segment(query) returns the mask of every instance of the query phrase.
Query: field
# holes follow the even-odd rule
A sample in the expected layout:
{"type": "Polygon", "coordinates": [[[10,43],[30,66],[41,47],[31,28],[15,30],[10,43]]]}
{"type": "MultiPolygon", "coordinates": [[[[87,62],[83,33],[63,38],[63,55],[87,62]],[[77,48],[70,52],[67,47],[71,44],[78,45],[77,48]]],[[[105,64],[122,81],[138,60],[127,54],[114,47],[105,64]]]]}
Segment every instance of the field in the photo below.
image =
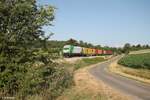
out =
{"type": "Polygon", "coordinates": [[[150,83],[150,79],[149,81],[150,77],[150,53],[142,53],[140,54],[131,54],[127,55],[119,60],[118,63],[119,64],[117,64],[112,67],[114,70],[114,72],[118,73],[124,76],[132,78],[136,80],[138,80],[146,83],[150,83]]]}
{"type": "Polygon", "coordinates": [[[93,58],[83,58],[82,60],[78,60],[76,64],[74,66],[75,70],[79,69],[80,68],[94,64],[104,61],[105,61],[105,59],[101,57],[97,57],[93,58]]]}
{"type": "Polygon", "coordinates": [[[149,69],[150,71],[150,53],[145,53],[143,54],[131,54],[126,56],[119,60],[118,64],[124,65],[124,66],[137,69],[149,69]]]}

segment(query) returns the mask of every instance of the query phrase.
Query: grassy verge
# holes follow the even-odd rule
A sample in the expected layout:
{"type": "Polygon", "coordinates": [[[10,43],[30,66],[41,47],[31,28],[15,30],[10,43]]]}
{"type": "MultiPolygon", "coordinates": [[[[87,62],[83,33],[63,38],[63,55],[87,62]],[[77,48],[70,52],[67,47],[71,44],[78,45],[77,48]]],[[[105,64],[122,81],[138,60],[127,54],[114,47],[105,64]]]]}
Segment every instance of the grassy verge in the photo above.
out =
{"type": "Polygon", "coordinates": [[[84,58],[81,60],[76,61],[76,63],[74,65],[74,69],[76,70],[80,68],[81,68],[94,64],[104,61],[105,61],[105,59],[101,57],[97,57],[95,58],[84,58]]]}
{"type": "Polygon", "coordinates": [[[86,86],[82,87],[79,88],[75,87],[74,87],[71,89],[69,89],[64,92],[63,97],[62,95],[59,99],[58,97],[58,100],[108,100],[108,97],[100,92],[99,90],[99,92],[95,90],[90,90],[92,89],[86,86]]]}
{"type": "MultiPolygon", "coordinates": [[[[74,63],[70,63],[66,62],[62,64],[66,68],[69,70],[71,71],[69,72],[74,72],[74,79],[75,85],[71,87],[73,88],[71,88],[67,89],[60,98],[57,99],[60,100],[91,100],[91,96],[93,98],[94,95],[95,97],[94,96],[95,100],[99,100],[101,98],[103,100],[102,98],[105,98],[105,96],[103,96],[100,94],[94,94],[96,93],[85,89],[89,87],[85,86],[85,88],[83,85],[81,89],[81,84],[87,81],[85,81],[85,80],[80,83],[80,85],[78,84],[76,84],[76,78],[75,80],[76,71],[77,71],[81,68],[87,67],[87,66],[95,64],[100,62],[105,61],[105,59],[101,57],[97,57],[95,58],[84,58],[80,60],[75,61],[74,63]],[[80,90],[79,88],[80,86],[80,90]]],[[[83,74],[82,76],[84,76],[83,74]]]]}
{"type": "Polygon", "coordinates": [[[150,84],[150,81],[149,76],[150,72],[147,70],[142,69],[144,70],[135,69],[126,67],[125,67],[121,65],[117,64],[117,62],[115,62],[111,64],[109,68],[110,71],[120,75],[123,76],[136,80],[141,82],[150,84]]]}
{"type": "Polygon", "coordinates": [[[89,59],[85,59],[81,60],[80,65],[79,62],[75,64],[75,68],[77,64],[79,66],[75,69],[79,69],[74,72],[74,79],[75,85],[71,87],[73,88],[68,89],[58,98],[56,99],[59,100],[128,100],[128,98],[123,96],[122,94],[115,92],[110,88],[106,86],[103,82],[97,80],[90,74],[89,74],[88,70],[96,65],[95,63],[101,62],[105,60],[103,59],[104,60],[100,60],[102,58],[91,58],[89,59]],[[83,65],[89,65],[91,66],[86,67],[83,65]],[[99,61],[97,60],[99,59],[99,61]],[[82,61],[82,65],[81,63],[82,61]]]}
{"type": "Polygon", "coordinates": [[[124,66],[120,66],[120,70],[124,73],[129,74],[134,76],[143,78],[148,79],[150,79],[150,71],[146,69],[137,69],[129,68],[124,66]]]}

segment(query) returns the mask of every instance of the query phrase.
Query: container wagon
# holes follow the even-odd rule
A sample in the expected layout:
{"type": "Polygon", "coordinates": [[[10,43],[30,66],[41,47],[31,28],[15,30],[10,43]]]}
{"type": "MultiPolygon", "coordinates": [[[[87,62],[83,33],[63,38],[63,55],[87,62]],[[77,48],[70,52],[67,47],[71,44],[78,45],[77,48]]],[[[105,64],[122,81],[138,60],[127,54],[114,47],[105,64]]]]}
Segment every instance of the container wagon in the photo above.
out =
{"type": "Polygon", "coordinates": [[[83,47],[82,50],[82,55],[84,56],[88,56],[88,48],[83,47]]]}
{"type": "Polygon", "coordinates": [[[97,55],[102,55],[103,53],[103,51],[99,49],[95,49],[96,56],[97,55]]]}
{"type": "Polygon", "coordinates": [[[103,54],[106,55],[112,55],[114,53],[110,50],[103,50],[103,54]]]}
{"type": "Polygon", "coordinates": [[[88,56],[103,55],[110,55],[114,53],[110,50],[103,50],[99,49],[89,48],[82,47],[70,45],[65,45],[63,48],[63,54],[65,57],[78,56],[88,56]]]}

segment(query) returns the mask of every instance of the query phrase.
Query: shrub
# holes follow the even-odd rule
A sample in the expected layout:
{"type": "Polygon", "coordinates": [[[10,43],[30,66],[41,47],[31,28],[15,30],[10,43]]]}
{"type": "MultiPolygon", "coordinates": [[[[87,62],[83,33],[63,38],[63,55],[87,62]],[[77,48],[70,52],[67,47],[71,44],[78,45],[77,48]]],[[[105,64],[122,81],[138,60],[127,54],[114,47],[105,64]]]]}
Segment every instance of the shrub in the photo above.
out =
{"type": "MultiPolygon", "coordinates": [[[[23,94],[25,96],[29,96],[29,95],[33,96],[37,94],[42,95],[48,94],[47,100],[48,98],[52,100],[54,99],[62,93],[64,89],[70,87],[72,83],[72,74],[68,72],[65,68],[60,66],[59,64],[54,63],[52,64],[51,62],[51,64],[36,66],[31,67],[26,74],[26,76],[24,80],[23,87],[21,89],[21,94],[23,94]]],[[[41,96],[42,98],[45,96],[41,96]]]]}
{"type": "Polygon", "coordinates": [[[27,95],[41,94],[42,91],[49,91],[50,95],[50,98],[53,98],[59,95],[63,90],[65,88],[70,85],[71,79],[71,74],[63,68],[59,67],[56,63],[52,62],[54,58],[58,58],[53,53],[53,51],[49,53],[46,46],[46,42],[52,34],[53,33],[47,35],[46,37],[43,31],[42,32],[42,27],[47,25],[51,26],[51,22],[53,21],[54,17],[54,12],[55,8],[51,6],[37,6],[36,0],[0,0],[0,56],[0,91],[1,95],[10,96],[18,96],[19,99],[24,99],[27,95]],[[39,46],[36,49],[35,45],[39,46]],[[41,51],[37,49],[41,48],[41,51]]]}

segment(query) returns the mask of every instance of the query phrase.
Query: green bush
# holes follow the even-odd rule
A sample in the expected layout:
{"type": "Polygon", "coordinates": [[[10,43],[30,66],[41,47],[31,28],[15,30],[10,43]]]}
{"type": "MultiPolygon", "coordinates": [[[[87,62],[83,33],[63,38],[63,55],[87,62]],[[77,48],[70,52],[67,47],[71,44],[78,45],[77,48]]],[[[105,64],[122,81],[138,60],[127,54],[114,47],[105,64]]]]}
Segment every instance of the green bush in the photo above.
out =
{"type": "Polygon", "coordinates": [[[146,53],[144,54],[134,54],[128,55],[124,57],[118,61],[119,64],[124,65],[128,67],[137,68],[150,69],[150,53],[146,53]]]}
{"type": "MultiPolygon", "coordinates": [[[[15,96],[19,99],[24,99],[29,96],[33,96],[37,94],[39,95],[43,94],[47,94],[49,99],[54,99],[62,93],[64,89],[70,86],[73,82],[72,73],[71,73],[66,69],[58,64],[53,62],[47,57],[48,55],[39,54],[31,57],[32,61],[32,64],[31,62],[25,63],[17,63],[23,60],[18,57],[18,59],[14,58],[11,58],[11,60],[6,60],[5,57],[1,56],[0,63],[1,72],[0,75],[0,88],[3,95],[10,96],[15,96]]],[[[45,96],[41,96],[42,98],[45,96]]]]}
{"type": "MultiPolygon", "coordinates": [[[[37,66],[34,66],[28,69],[28,71],[25,76],[23,83],[23,85],[21,89],[20,94],[26,97],[31,96],[35,96],[36,94],[43,95],[47,94],[47,99],[51,99],[52,100],[54,99],[61,94],[64,90],[64,89],[70,87],[73,81],[72,74],[73,73],[69,73],[65,68],[60,66],[59,64],[51,63],[46,65],[42,64],[37,66]]],[[[44,96],[40,96],[43,98],[44,98],[44,96]]]]}
{"type": "MultiPolygon", "coordinates": [[[[51,24],[54,19],[54,14],[55,8],[51,6],[45,5],[47,6],[38,6],[35,0],[0,0],[0,97],[5,96],[9,96],[18,97],[18,99],[26,99],[29,95],[33,96],[38,94],[39,95],[43,93],[44,96],[43,91],[47,91],[50,99],[52,99],[60,95],[64,88],[68,87],[71,83],[72,79],[72,75],[65,68],[59,67],[60,66],[52,61],[57,58],[57,52],[52,51],[52,48],[49,52],[46,45],[47,41],[52,34],[51,32],[47,37],[42,29],[43,26],[51,26],[51,24]]],[[[48,48],[51,48],[50,45],[48,48]]]]}

